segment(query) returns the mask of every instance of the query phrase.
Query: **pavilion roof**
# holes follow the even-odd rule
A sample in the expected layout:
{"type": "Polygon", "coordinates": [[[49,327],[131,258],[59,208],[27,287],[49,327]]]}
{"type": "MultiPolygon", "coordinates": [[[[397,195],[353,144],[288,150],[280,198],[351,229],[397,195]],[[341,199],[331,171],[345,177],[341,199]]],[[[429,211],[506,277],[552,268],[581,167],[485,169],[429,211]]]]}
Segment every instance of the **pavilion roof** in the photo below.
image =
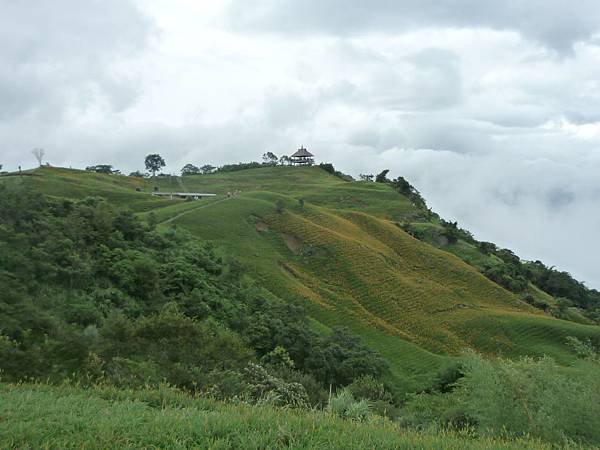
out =
{"type": "Polygon", "coordinates": [[[299,149],[298,149],[295,153],[290,156],[292,157],[313,157],[314,155],[307,151],[306,148],[302,147],[299,149]]]}

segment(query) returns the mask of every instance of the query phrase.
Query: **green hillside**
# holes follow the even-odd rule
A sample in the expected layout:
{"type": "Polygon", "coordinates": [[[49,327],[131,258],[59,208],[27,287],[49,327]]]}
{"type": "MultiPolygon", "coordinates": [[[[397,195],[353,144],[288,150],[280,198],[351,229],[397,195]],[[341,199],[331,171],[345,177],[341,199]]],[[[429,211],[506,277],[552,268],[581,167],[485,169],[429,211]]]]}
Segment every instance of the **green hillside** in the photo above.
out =
{"type": "Polygon", "coordinates": [[[402,194],[402,183],[349,182],[318,167],[266,167],[185,177],[161,176],[151,179],[47,167],[0,177],[0,379],[4,399],[0,410],[0,445],[63,447],[72,438],[82,446],[191,446],[237,447],[242,435],[256,447],[283,446],[279,439],[292,439],[295,447],[380,447],[503,448],[544,445],[515,439],[532,436],[554,443],[598,444],[598,377],[600,329],[582,308],[597,295],[567,275],[538,263],[523,262],[511,252],[479,241],[429,210],[412,188],[402,194]],[[153,191],[215,193],[196,201],[150,195],[153,191]],[[512,441],[484,440],[485,435],[508,437],[512,441]],[[123,430],[122,422],[139,429],[140,433],[123,430]],[[554,295],[574,293],[573,301],[554,295]],[[163,390],[164,382],[179,390],[163,390]],[[43,417],[61,417],[55,424],[43,417]]]}
{"type": "MultiPolygon", "coordinates": [[[[444,364],[447,358],[471,348],[487,353],[513,357],[525,355],[549,355],[566,364],[573,360],[564,342],[567,336],[599,339],[600,328],[556,319],[531,306],[487,278],[457,257],[411,237],[397,224],[418,214],[417,207],[386,184],[344,181],[318,168],[267,167],[257,169],[184,177],[156,177],[161,191],[187,191],[216,193],[219,197],[190,202],[151,197],[152,182],[146,179],[43,167],[23,179],[49,196],[73,198],[100,196],[117,205],[129,208],[148,219],[150,211],[161,226],[184,228],[199,238],[215,242],[225,253],[233,255],[247,267],[251,277],[278,297],[302,301],[319,328],[343,325],[360,335],[390,363],[393,374],[416,377],[444,364]]],[[[7,177],[6,181],[16,182],[15,177],[7,177]]]]}

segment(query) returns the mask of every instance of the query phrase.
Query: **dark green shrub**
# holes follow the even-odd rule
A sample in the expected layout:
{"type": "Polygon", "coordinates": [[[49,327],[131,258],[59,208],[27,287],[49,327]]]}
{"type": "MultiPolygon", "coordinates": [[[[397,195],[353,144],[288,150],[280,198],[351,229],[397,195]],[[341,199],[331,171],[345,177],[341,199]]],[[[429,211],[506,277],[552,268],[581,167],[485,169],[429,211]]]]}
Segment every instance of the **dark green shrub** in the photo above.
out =
{"type": "Polygon", "coordinates": [[[385,387],[383,383],[369,375],[365,375],[357,379],[346,387],[355,399],[368,401],[371,407],[372,412],[380,416],[385,417],[395,418],[397,414],[397,407],[395,406],[393,396],[385,387]]]}
{"type": "Polygon", "coordinates": [[[567,371],[559,366],[550,358],[533,359],[529,358],[513,361],[501,359],[496,361],[487,360],[477,355],[470,355],[463,360],[464,376],[457,381],[457,387],[449,394],[421,394],[412,397],[402,411],[402,423],[418,426],[438,425],[475,427],[480,434],[507,435],[513,437],[529,436],[560,444],[571,441],[588,444],[600,444],[600,430],[597,426],[597,418],[600,413],[600,380],[597,375],[600,368],[597,361],[589,358],[575,369],[567,371]]]}

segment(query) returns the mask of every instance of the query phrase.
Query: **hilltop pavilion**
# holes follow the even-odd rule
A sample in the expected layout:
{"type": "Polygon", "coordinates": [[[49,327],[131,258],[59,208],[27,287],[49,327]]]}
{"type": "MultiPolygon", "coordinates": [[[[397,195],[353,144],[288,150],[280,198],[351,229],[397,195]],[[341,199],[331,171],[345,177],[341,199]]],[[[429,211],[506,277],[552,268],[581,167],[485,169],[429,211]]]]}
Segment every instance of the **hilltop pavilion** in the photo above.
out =
{"type": "Polygon", "coordinates": [[[313,160],[314,155],[307,151],[307,149],[302,146],[301,148],[297,150],[294,154],[291,155],[292,164],[297,165],[314,165],[314,158],[313,160]]]}

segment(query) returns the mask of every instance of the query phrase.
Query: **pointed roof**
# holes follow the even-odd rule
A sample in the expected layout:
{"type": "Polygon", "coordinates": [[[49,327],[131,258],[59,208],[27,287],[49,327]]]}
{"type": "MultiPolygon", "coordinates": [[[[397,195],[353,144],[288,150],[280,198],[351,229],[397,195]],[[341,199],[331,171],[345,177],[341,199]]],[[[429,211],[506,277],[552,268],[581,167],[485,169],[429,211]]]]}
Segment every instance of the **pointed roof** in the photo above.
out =
{"type": "Polygon", "coordinates": [[[292,157],[313,157],[314,155],[307,151],[306,148],[302,147],[299,149],[298,149],[295,153],[290,156],[292,157]]]}

